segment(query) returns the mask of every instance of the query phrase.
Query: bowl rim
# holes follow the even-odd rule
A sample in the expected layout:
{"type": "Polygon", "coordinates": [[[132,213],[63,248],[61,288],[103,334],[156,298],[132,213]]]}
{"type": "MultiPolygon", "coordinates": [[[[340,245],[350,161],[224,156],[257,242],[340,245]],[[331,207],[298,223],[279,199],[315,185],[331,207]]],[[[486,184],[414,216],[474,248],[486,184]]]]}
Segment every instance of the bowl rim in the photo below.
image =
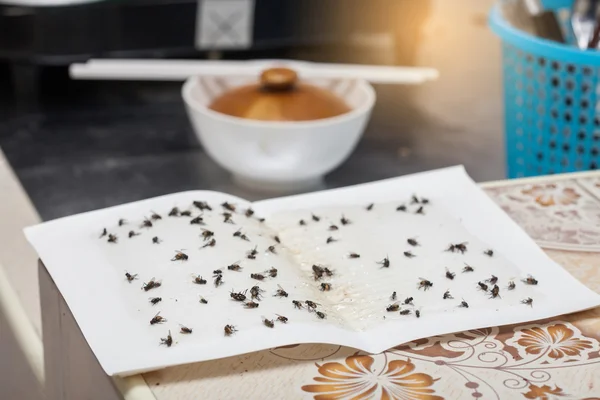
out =
{"type": "MultiPolygon", "coordinates": [[[[303,129],[313,127],[324,127],[341,123],[350,120],[368,113],[373,108],[376,98],[376,94],[372,85],[364,79],[352,79],[357,85],[366,95],[366,99],[362,105],[347,112],[339,115],[315,120],[303,121],[264,121],[248,119],[229,115],[214,111],[195,100],[192,96],[192,89],[196,87],[200,76],[195,75],[187,78],[182,87],[182,96],[186,105],[196,112],[220,121],[238,125],[270,128],[303,129]]],[[[205,75],[201,77],[209,77],[212,75],[205,75]]],[[[344,79],[346,82],[350,79],[344,79]]]]}

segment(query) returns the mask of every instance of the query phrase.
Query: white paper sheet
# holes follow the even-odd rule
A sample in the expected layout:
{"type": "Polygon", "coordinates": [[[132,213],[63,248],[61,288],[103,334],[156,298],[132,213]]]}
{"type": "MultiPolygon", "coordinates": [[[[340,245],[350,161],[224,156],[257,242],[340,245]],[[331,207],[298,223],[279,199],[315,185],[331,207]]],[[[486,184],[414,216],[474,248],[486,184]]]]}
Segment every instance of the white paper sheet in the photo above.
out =
{"type": "Polygon", "coordinates": [[[478,188],[460,166],[342,189],[252,203],[257,216],[268,218],[264,224],[237,212],[232,218],[236,224],[224,224],[219,204],[226,200],[244,211],[250,204],[241,199],[219,193],[199,191],[169,195],[56,220],[26,229],[26,234],[52,276],[104,370],[110,375],[124,375],[185,363],[214,359],[284,345],[315,342],[341,344],[376,353],[407,341],[449,332],[530,321],[599,306],[600,296],[587,289],[546,256],[525,233],[478,188]],[[189,217],[167,217],[168,210],[177,205],[183,211],[195,200],[208,201],[215,211],[204,213],[206,228],[215,232],[216,246],[202,249],[201,226],[189,224],[189,217]],[[257,309],[246,309],[229,297],[229,290],[242,291],[257,283],[265,291],[257,309]],[[311,263],[329,264],[336,275],[321,282],[331,283],[333,290],[322,293],[310,274],[311,263]],[[414,214],[414,205],[405,216],[395,212],[392,206],[406,202],[415,193],[430,200],[425,216],[414,214]],[[415,298],[410,316],[384,312],[393,289],[401,300],[410,295],[415,298]],[[493,299],[477,290],[477,282],[492,275],[498,276],[502,299],[493,299]],[[295,309],[291,301],[313,299],[328,318],[320,320],[314,312],[295,309]],[[343,211],[353,223],[334,232],[325,231],[326,224],[335,223],[343,211]],[[276,313],[288,317],[290,322],[269,329],[262,324],[262,317],[276,318],[276,313]],[[250,279],[250,273],[259,273],[276,266],[278,275],[260,282],[250,279]],[[443,251],[450,242],[469,242],[465,255],[443,251]],[[149,217],[152,209],[163,216],[148,229],[139,227],[144,216],[149,217]],[[103,227],[119,236],[116,245],[98,237],[103,227]],[[162,287],[146,292],[140,286],[154,277],[162,282],[162,287]],[[435,285],[426,292],[417,288],[419,276],[431,280],[435,285]],[[158,344],[170,329],[175,344],[169,348],[158,344]],[[224,284],[215,288],[212,273],[222,268],[224,284]],[[159,311],[169,321],[151,326],[148,321],[159,311]],[[541,282],[536,286],[525,286],[520,280],[530,274],[541,282]],[[226,324],[236,325],[238,332],[226,338],[222,330],[226,324]],[[171,261],[177,249],[189,255],[188,261],[171,261]],[[279,285],[290,294],[287,298],[273,297],[279,285]],[[179,323],[194,329],[192,335],[179,334],[179,323]],[[248,260],[244,255],[257,245],[257,260],[248,260]],[[477,270],[466,275],[460,271],[465,261],[477,270]],[[413,248],[405,242],[408,236],[417,238],[421,246],[413,248]],[[196,274],[209,281],[204,286],[191,283],[196,274]],[[239,262],[243,269],[239,272],[226,270],[228,265],[239,262]],[[391,266],[386,269],[375,263],[388,256],[391,266]],[[232,236],[239,227],[251,242],[232,236]],[[128,283],[124,272],[137,273],[139,279],[128,283]],[[457,275],[453,281],[444,277],[446,266],[457,275]],[[506,290],[507,281],[514,278],[517,288],[511,292],[506,290]],[[444,290],[450,290],[455,300],[441,300],[444,290]],[[349,251],[361,252],[359,260],[346,258],[349,251]],[[533,308],[520,303],[521,299],[533,297],[533,308]],[[370,203],[377,203],[370,217],[364,207],[370,203]],[[469,310],[457,307],[463,298],[470,304],[469,310]],[[487,247],[494,249],[494,258],[482,254],[487,247]],[[289,250],[274,243],[276,233],[289,250]],[[158,296],[164,299],[154,306],[148,298],[158,296]],[[310,211],[322,217],[320,222],[311,221],[310,211]],[[417,257],[409,259],[402,254],[410,249],[417,257]],[[327,245],[324,241],[330,235],[339,241],[327,245]],[[117,220],[126,218],[129,224],[119,227],[117,220]],[[130,229],[142,234],[128,239],[130,229]],[[297,219],[303,215],[307,225],[300,226],[297,219]],[[275,244],[277,255],[266,250],[275,244]],[[210,303],[199,304],[200,295],[210,303]],[[421,318],[414,318],[415,310],[421,311],[421,318]],[[153,245],[154,235],[163,241],[153,245]]]}

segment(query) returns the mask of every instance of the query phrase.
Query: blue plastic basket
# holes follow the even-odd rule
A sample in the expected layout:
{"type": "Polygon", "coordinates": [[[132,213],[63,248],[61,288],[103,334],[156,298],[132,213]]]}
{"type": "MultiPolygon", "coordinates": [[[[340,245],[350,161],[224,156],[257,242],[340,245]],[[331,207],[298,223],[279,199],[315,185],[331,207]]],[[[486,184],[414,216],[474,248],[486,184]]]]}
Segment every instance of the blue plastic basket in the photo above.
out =
{"type": "MultiPolygon", "coordinates": [[[[582,51],[574,47],[534,37],[511,26],[503,19],[499,7],[495,6],[490,16],[490,25],[493,31],[502,38],[503,46],[503,60],[507,173],[509,178],[597,169],[600,164],[600,104],[596,101],[600,93],[600,51],[582,51]]],[[[573,0],[547,0],[542,2],[546,8],[555,10],[570,9],[573,0]]],[[[569,21],[560,21],[564,24],[569,21]]]]}

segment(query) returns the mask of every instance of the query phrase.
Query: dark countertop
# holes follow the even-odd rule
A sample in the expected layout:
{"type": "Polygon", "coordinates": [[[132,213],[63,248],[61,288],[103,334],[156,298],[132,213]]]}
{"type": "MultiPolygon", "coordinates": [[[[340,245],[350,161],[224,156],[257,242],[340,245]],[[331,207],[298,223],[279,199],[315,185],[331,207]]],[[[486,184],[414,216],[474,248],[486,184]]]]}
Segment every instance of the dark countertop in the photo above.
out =
{"type": "MultiPolygon", "coordinates": [[[[210,189],[233,194],[252,200],[270,197],[274,194],[256,193],[234,186],[228,173],[213,162],[201,148],[187,119],[179,93],[181,84],[175,83],[103,82],[77,82],[65,80],[64,71],[53,71],[46,80],[51,88],[46,91],[38,111],[14,112],[0,128],[0,145],[41,216],[45,220],[164,194],[193,189],[210,189]]],[[[362,140],[353,154],[341,167],[326,176],[324,188],[345,186],[463,163],[477,182],[504,178],[502,137],[487,137],[485,128],[479,135],[452,130],[426,118],[424,112],[411,105],[411,97],[418,88],[394,86],[377,87],[378,100],[372,119],[362,140]]]]}

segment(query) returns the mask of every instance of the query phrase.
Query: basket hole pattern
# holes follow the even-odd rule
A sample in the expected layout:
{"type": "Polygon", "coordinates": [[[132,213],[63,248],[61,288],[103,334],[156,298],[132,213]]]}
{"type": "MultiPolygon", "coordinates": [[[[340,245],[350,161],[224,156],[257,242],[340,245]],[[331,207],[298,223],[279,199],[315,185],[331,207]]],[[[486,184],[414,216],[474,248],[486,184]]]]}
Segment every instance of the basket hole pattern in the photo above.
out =
{"type": "Polygon", "coordinates": [[[580,170],[597,169],[600,164],[600,67],[582,65],[544,57],[518,49],[505,42],[503,47],[504,59],[505,107],[508,177],[515,177],[576,171],[580,170]]]}

